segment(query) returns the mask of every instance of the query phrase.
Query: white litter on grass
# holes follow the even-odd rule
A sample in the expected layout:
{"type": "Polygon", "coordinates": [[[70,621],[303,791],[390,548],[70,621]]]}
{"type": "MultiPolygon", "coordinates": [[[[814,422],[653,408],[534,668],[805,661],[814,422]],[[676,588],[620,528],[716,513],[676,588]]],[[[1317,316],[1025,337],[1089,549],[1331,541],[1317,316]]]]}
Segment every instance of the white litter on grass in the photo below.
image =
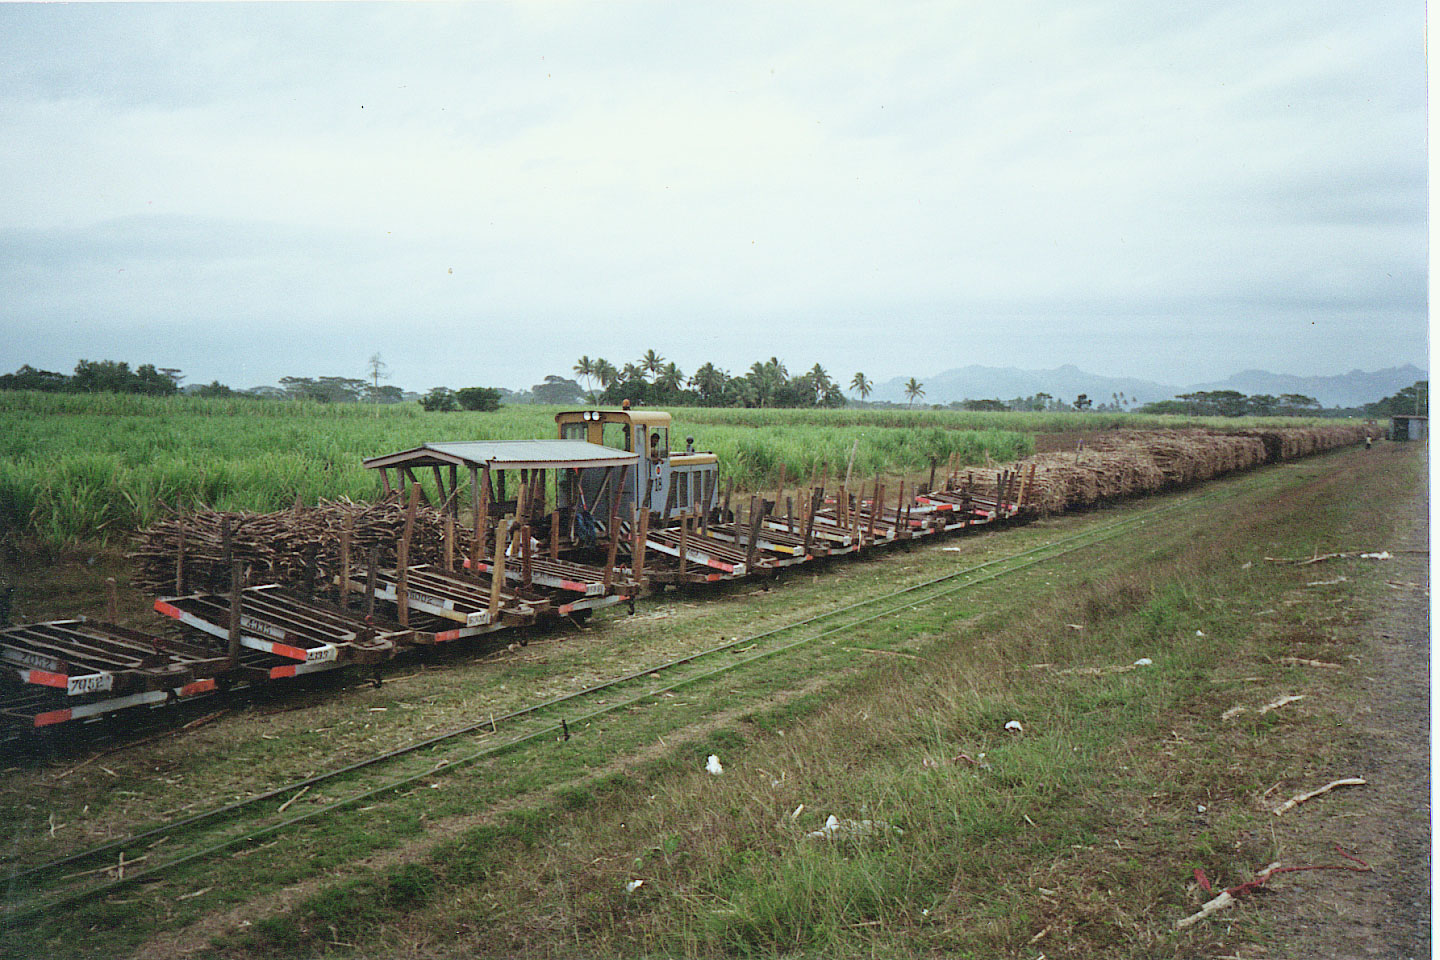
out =
{"type": "Polygon", "coordinates": [[[1197,804],[1197,813],[1201,813],[1201,814],[1205,813],[1207,809],[1206,805],[1202,804],[1197,804]]]}
{"type": "Polygon", "coordinates": [[[625,889],[627,893],[632,893],[644,884],[644,879],[633,879],[626,884],[625,889]]]}
{"type": "Polygon", "coordinates": [[[1017,732],[1023,732],[1023,728],[1020,722],[1015,720],[1005,722],[1004,728],[1006,731],[1017,732]]]}
{"type": "Polygon", "coordinates": [[[717,755],[712,755],[708,756],[705,769],[712,775],[718,776],[723,774],[723,768],[717,755]]]}
{"type": "Polygon", "coordinates": [[[1149,666],[1153,665],[1153,660],[1147,657],[1143,657],[1136,660],[1133,664],[1133,666],[1149,666]]]}
{"type": "Polygon", "coordinates": [[[1204,637],[1206,636],[1204,632],[1200,630],[1196,630],[1194,634],[1198,637],[1204,637]]]}
{"type": "Polygon", "coordinates": [[[1331,580],[1314,581],[1306,583],[1306,586],[1321,586],[1334,585],[1348,581],[1348,578],[1342,576],[1331,580]]]}
{"type": "Polygon", "coordinates": [[[1392,558],[1392,555],[1387,551],[1380,551],[1382,552],[1370,553],[1362,553],[1360,558],[1382,560],[1387,560],[1392,558]]]}
{"type": "Polygon", "coordinates": [[[861,837],[882,833],[893,833],[903,835],[902,829],[882,820],[859,820],[841,819],[832,814],[828,816],[825,824],[822,828],[808,833],[806,837],[814,839],[828,839],[836,835],[861,837]]]}

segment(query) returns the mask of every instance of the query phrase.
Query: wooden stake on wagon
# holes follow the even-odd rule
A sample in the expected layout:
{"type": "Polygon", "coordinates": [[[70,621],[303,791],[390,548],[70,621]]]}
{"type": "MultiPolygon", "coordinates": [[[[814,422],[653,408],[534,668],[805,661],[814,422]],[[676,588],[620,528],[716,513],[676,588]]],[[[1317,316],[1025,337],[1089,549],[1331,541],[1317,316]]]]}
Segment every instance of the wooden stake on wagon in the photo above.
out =
{"type": "Polygon", "coordinates": [[[178,536],[175,579],[175,591],[177,596],[185,596],[185,569],[186,535],[185,525],[181,522],[178,526],[178,536]]]}
{"type": "Polygon", "coordinates": [[[496,623],[500,606],[502,585],[505,578],[506,550],[510,527],[510,521],[508,517],[499,520],[496,529],[495,547],[492,568],[492,578],[488,610],[490,623],[496,623]]]}
{"type": "Polygon", "coordinates": [[[760,528],[768,507],[768,502],[761,499],[758,512],[752,505],[752,511],[746,548],[746,565],[747,571],[753,571],[754,558],[757,548],[757,542],[760,528]]]}
{"type": "Polygon", "coordinates": [[[803,548],[806,554],[809,555],[813,539],[813,534],[816,506],[822,494],[819,487],[812,487],[810,501],[805,513],[805,523],[803,543],[803,548]]]}
{"type": "Polygon", "coordinates": [[[401,626],[408,627],[408,571],[410,548],[418,502],[421,491],[418,483],[412,483],[402,533],[397,552],[397,577],[396,592],[397,618],[401,626]]]}
{"type": "MultiPolygon", "coordinates": [[[[611,500],[608,523],[606,529],[609,536],[609,542],[603,582],[607,595],[614,581],[617,554],[620,537],[619,503],[624,487],[629,465],[622,465],[616,481],[616,488],[611,500]]],[[[637,493],[641,478],[637,471],[637,493]]]]}
{"type": "Polygon", "coordinates": [[[227,655],[232,665],[238,664],[241,647],[241,619],[243,580],[242,562],[238,559],[231,561],[231,586],[230,611],[227,640],[227,655]]]}
{"type": "Polygon", "coordinates": [[[446,572],[454,572],[454,549],[455,529],[454,518],[447,512],[443,519],[443,561],[446,572]]]}
{"type": "MultiPolygon", "coordinates": [[[[872,508],[873,514],[880,514],[880,522],[884,522],[883,517],[885,486],[877,476],[875,500],[872,508]]],[[[874,536],[872,529],[872,541],[874,536]]]]}
{"type": "Polygon", "coordinates": [[[521,539],[522,576],[521,581],[523,586],[528,587],[532,585],[532,576],[533,572],[532,561],[532,544],[531,527],[526,524],[521,527],[520,535],[521,539]]]}
{"type": "Polygon", "coordinates": [[[550,512],[551,521],[551,525],[549,551],[549,556],[551,560],[558,560],[559,550],[560,526],[560,513],[558,507],[550,512]]]}
{"type": "MultiPolygon", "coordinates": [[[[488,531],[488,518],[491,495],[489,466],[486,466],[479,479],[480,485],[478,494],[475,498],[475,510],[472,555],[472,560],[477,563],[485,558],[487,549],[488,531]]],[[[476,472],[472,471],[472,484],[476,479],[476,472]]]]}
{"type": "Polygon", "coordinates": [[[702,507],[700,515],[700,529],[703,534],[708,536],[708,526],[714,492],[715,474],[707,471],[703,482],[702,501],[702,507]]]}
{"type": "Polygon", "coordinates": [[[641,506],[637,511],[637,518],[634,529],[635,537],[635,545],[633,549],[633,556],[632,571],[636,584],[637,590],[643,589],[645,583],[644,576],[645,563],[648,535],[648,525],[649,511],[641,506]]]}
{"type": "Polygon", "coordinates": [[[377,587],[380,547],[377,542],[369,547],[367,553],[367,565],[365,611],[366,621],[372,620],[374,615],[375,595],[377,587]]]}
{"type": "Polygon", "coordinates": [[[778,505],[783,497],[786,483],[786,463],[781,462],[779,472],[779,480],[775,502],[778,505]]]}
{"type": "Polygon", "coordinates": [[[731,497],[733,485],[733,476],[727,477],[726,483],[722,518],[722,522],[730,522],[730,517],[731,497]]]}
{"type": "Polygon", "coordinates": [[[341,532],[340,547],[341,559],[340,594],[341,609],[349,611],[349,603],[351,567],[351,550],[354,522],[354,513],[348,513],[341,532]]]}
{"type": "Polygon", "coordinates": [[[681,521],[679,556],[679,578],[683,581],[687,572],[688,560],[689,535],[690,525],[688,516],[682,514],[681,521]]]}

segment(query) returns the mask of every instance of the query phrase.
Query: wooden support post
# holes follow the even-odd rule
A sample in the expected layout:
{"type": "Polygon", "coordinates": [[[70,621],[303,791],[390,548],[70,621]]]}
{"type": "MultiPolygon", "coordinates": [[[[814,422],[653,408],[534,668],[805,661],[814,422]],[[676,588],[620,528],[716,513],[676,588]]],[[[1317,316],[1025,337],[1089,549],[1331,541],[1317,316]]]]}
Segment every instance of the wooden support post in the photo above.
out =
{"type": "Polygon", "coordinates": [[[443,509],[447,506],[447,494],[445,485],[442,478],[442,473],[439,465],[432,465],[433,476],[437,486],[438,505],[443,509]]]}
{"type": "Polygon", "coordinates": [[[1023,508],[1027,502],[1033,487],[1034,476],[1036,471],[1036,464],[1032,463],[1028,470],[1018,498],[1017,509],[1023,508]]]}
{"type": "Polygon", "coordinates": [[[382,497],[387,498],[392,494],[392,487],[389,478],[387,467],[380,467],[379,471],[382,487],[382,497]]]}
{"type": "Polygon", "coordinates": [[[730,512],[731,498],[733,486],[733,477],[727,477],[725,491],[721,520],[723,522],[730,522],[730,512]]]}
{"type": "Polygon", "coordinates": [[[787,494],[785,499],[786,503],[786,532],[793,534],[794,530],[794,501],[792,497],[787,494]]]}
{"type": "Polygon", "coordinates": [[[880,502],[880,495],[878,477],[872,490],[871,505],[868,518],[868,540],[873,544],[875,537],[875,529],[876,515],[878,511],[880,502]]]}
{"type": "Polygon", "coordinates": [[[806,515],[803,545],[804,552],[809,555],[813,539],[813,531],[816,511],[823,495],[822,489],[817,486],[812,488],[806,515]]]}
{"type": "Polygon", "coordinates": [[[746,566],[748,572],[753,572],[753,567],[759,533],[763,520],[768,508],[768,502],[761,499],[758,511],[754,505],[755,501],[752,497],[752,507],[746,549],[746,566]]]}
{"type": "Polygon", "coordinates": [[[308,599],[314,598],[315,584],[317,577],[317,546],[312,543],[304,549],[303,556],[304,563],[303,568],[302,596],[308,599]]]}
{"type": "Polygon", "coordinates": [[[551,560],[558,560],[559,550],[560,528],[560,512],[558,508],[551,510],[550,516],[551,520],[551,525],[549,551],[549,556],[551,560]]]}
{"type": "Polygon", "coordinates": [[[637,590],[643,589],[645,583],[644,574],[648,534],[648,511],[643,508],[637,508],[637,518],[634,526],[635,544],[632,553],[632,573],[636,582],[637,590]]]}
{"type": "Polygon", "coordinates": [[[241,647],[241,630],[243,587],[243,563],[235,558],[230,564],[231,581],[230,594],[230,611],[228,629],[227,655],[232,665],[238,663],[241,647]]]}
{"type": "Polygon", "coordinates": [[[690,524],[688,515],[682,515],[681,520],[679,556],[679,576],[682,582],[687,572],[688,562],[688,553],[690,524]]]}
{"type": "Polygon", "coordinates": [[[613,583],[620,534],[619,507],[620,496],[628,469],[627,465],[621,467],[614,496],[611,500],[607,530],[609,541],[603,584],[607,595],[613,583]]]}
{"type": "Polygon", "coordinates": [[[502,588],[505,578],[506,555],[511,520],[507,517],[499,520],[497,524],[488,611],[491,624],[496,622],[500,607],[502,588]]]}
{"type": "Polygon", "coordinates": [[[530,483],[528,470],[522,469],[520,473],[520,482],[518,486],[516,498],[516,508],[514,516],[516,526],[522,526],[528,523],[528,496],[530,483]]]}
{"type": "Polygon", "coordinates": [[[930,458],[930,472],[929,483],[926,492],[933,492],[935,488],[935,478],[938,461],[935,457],[930,458]]]}
{"type": "MultiPolygon", "coordinates": [[[[411,483],[409,489],[420,489],[420,484],[410,467],[402,467],[403,473],[411,483]]],[[[431,505],[429,499],[422,489],[420,491],[420,498],[427,506],[431,505]]]]}
{"type": "Polygon", "coordinates": [[[412,483],[401,537],[397,550],[397,575],[396,594],[397,616],[400,625],[408,627],[408,569],[411,540],[413,535],[415,518],[419,499],[423,494],[418,483],[412,483]]]}
{"type": "MultiPolygon", "coordinates": [[[[489,510],[491,500],[490,473],[488,465],[481,471],[480,492],[475,498],[476,506],[474,521],[474,545],[472,549],[472,558],[477,562],[486,558],[488,542],[489,510]]],[[[472,473],[472,482],[474,482],[475,473],[472,473]]]]}
{"type": "Polygon", "coordinates": [[[365,616],[367,621],[373,620],[377,586],[380,548],[379,543],[375,543],[369,547],[367,557],[366,595],[365,608],[365,616]]]}
{"type": "Polygon", "coordinates": [[[715,490],[716,473],[706,470],[702,484],[702,495],[700,525],[702,533],[708,535],[708,525],[713,506],[712,502],[715,490]]]}
{"type": "Polygon", "coordinates": [[[446,572],[453,572],[454,564],[455,518],[447,511],[443,519],[443,561],[446,572]]]}
{"type": "Polygon", "coordinates": [[[186,594],[185,583],[186,530],[183,522],[178,525],[175,582],[175,592],[178,597],[186,594]]]}
{"type": "Polygon", "coordinates": [[[997,473],[996,488],[995,519],[999,520],[1003,513],[1004,490],[1003,485],[1004,476],[1003,472],[997,473]]]}
{"type": "Polygon", "coordinates": [[[221,564],[223,568],[228,569],[232,560],[233,544],[231,521],[229,516],[223,516],[221,523],[221,564]]]}
{"type": "Polygon", "coordinates": [[[346,519],[341,532],[340,555],[340,601],[342,610],[348,610],[349,604],[351,565],[351,552],[354,523],[354,513],[347,513],[346,519]]]}
{"type": "Polygon", "coordinates": [[[522,585],[529,588],[533,581],[532,550],[532,542],[531,527],[527,523],[521,527],[522,585]]]}

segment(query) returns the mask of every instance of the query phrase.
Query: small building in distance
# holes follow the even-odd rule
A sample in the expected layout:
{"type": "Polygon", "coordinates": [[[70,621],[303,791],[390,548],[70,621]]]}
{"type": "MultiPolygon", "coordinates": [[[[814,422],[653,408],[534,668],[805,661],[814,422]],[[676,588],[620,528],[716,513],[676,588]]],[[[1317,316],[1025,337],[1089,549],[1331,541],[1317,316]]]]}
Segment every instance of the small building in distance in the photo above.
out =
{"type": "Polygon", "coordinates": [[[1413,415],[1396,415],[1391,417],[1389,439],[1396,441],[1423,441],[1428,440],[1428,417],[1413,415]]]}

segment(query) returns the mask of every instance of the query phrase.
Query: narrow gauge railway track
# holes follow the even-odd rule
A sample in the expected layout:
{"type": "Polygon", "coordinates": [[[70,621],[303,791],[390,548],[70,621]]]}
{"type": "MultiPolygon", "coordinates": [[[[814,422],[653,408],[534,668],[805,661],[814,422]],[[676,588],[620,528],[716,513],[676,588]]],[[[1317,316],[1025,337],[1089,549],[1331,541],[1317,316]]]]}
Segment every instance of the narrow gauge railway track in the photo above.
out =
{"type": "Polygon", "coordinates": [[[897,590],[713,646],[573,692],[493,717],[175,821],[5,875],[8,909],[0,918],[0,924],[13,925],[147,881],[245,844],[257,841],[546,738],[567,737],[588,722],[676,690],[1113,539],[1150,520],[1224,497],[1225,489],[1192,496],[897,590]],[[286,817],[287,803],[259,810],[267,801],[292,800],[319,785],[353,790],[344,798],[286,817]],[[160,863],[138,859],[165,841],[186,837],[186,848],[160,863]],[[127,862],[147,865],[97,883],[75,884],[127,862]],[[515,728],[510,736],[498,741],[500,724],[515,728]],[[599,694],[618,694],[619,701],[599,700],[599,694]]]}

